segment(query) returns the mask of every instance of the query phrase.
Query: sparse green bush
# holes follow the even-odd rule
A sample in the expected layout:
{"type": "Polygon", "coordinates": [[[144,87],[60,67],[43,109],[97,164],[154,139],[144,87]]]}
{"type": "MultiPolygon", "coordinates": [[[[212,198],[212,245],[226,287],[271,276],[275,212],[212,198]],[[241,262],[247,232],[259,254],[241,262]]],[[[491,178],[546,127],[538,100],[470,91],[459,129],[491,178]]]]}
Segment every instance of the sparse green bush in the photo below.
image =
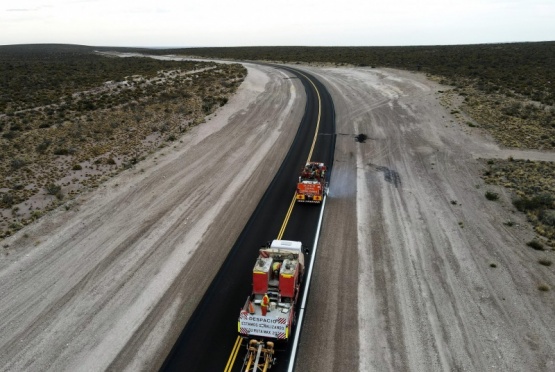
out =
{"type": "Polygon", "coordinates": [[[41,142],[41,143],[36,146],[36,151],[39,153],[44,153],[49,146],[51,145],[51,141],[47,139],[46,139],[41,142]]]}
{"type": "Polygon", "coordinates": [[[532,240],[525,244],[528,246],[534,249],[534,250],[543,251],[544,249],[544,245],[536,240],[532,240]]]}
{"type": "Polygon", "coordinates": [[[14,203],[14,199],[12,194],[10,193],[2,193],[0,197],[0,203],[3,208],[10,208],[14,203]]]}
{"type": "Polygon", "coordinates": [[[58,148],[53,151],[54,156],[55,155],[69,155],[69,150],[66,148],[58,148]]]}
{"type": "Polygon", "coordinates": [[[28,163],[23,159],[19,158],[15,158],[11,160],[10,165],[13,170],[16,170],[21,168],[25,166],[28,163]]]}
{"type": "Polygon", "coordinates": [[[555,227],[555,210],[549,209],[550,210],[545,209],[540,211],[539,216],[540,221],[546,225],[550,226],[555,227]]]}
{"type": "Polygon", "coordinates": [[[57,185],[53,183],[48,183],[45,188],[46,192],[50,195],[56,195],[61,192],[61,186],[57,185]]]}
{"type": "Polygon", "coordinates": [[[516,199],[513,202],[513,204],[518,210],[523,212],[543,208],[553,208],[554,197],[549,193],[542,193],[542,194],[535,196],[530,199],[525,197],[516,199]]]}
{"type": "Polygon", "coordinates": [[[488,191],[485,194],[485,196],[488,200],[493,201],[498,200],[499,198],[499,194],[494,192],[488,191]]]}

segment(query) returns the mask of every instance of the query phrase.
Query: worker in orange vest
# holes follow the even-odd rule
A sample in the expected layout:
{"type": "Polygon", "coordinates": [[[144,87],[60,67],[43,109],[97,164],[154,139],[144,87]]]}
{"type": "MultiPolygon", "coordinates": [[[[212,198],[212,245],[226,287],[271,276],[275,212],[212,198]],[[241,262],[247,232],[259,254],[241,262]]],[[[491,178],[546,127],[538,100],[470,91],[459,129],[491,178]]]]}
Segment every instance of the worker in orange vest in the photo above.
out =
{"type": "Polygon", "coordinates": [[[267,309],[269,305],[270,301],[268,296],[267,293],[266,293],[262,299],[261,306],[262,316],[266,316],[267,312],[267,309]]]}

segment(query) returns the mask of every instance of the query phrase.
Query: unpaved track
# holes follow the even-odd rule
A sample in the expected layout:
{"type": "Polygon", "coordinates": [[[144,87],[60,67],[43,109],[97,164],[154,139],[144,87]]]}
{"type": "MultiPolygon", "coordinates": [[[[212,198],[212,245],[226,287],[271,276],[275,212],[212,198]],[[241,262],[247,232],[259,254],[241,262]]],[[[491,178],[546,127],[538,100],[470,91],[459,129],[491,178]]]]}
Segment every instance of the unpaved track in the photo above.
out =
{"type": "Polygon", "coordinates": [[[305,94],[300,82],[273,68],[248,66],[248,76],[236,95],[206,123],[195,128],[183,137],[183,142],[164,149],[80,200],[68,212],[63,208],[22,231],[12,239],[5,240],[0,267],[0,369],[5,371],[118,370],[152,370],[160,365],[272,179],[293,139],[304,111],[305,94]]]}
{"type": "MultiPolygon", "coordinates": [[[[534,233],[513,210],[503,189],[498,203],[485,200],[482,180],[479,157],[507,157],[507,150],[501,150],[481,137],[479,131],[459,126],[439,103],[437,90],[445,89],[419,75],[400,71],[359,68],[306,68],[326,84],[335,102],[338,132],[331,188],[297,362],[300,371],[555,371],[554,291],[538,292],[537,285],[543,282],[555,286],[554,268],[538,265],[538,258],[552,258],[552,252],[535,252],[524,246],[534,233]],[[364,143],[355,143],[353,136],[361,132],[371,137],[364,143]],[[508,219],[518,222],[513,228],[502,225],[508,219]]],[[[235,97],[210,120],[184,136],[182,143],[167,148],[78,201],[68,212],[62,208],[3,242],[0,267],[0,371],[153,370],[160,365],[261,196],[290,145],[304,109],[304,92],[298,82],[271,68],[249,66],[249,75],[235,97]]],[[[555,159],[554,154],[510,151],[512,157],[555,159]]]]}
{"type": "Polygon", "coordinates": [[[521,216],[514,214],[508,195],[501,189],[502,201],[488,202],[483,194],[489,189],[479,178],[483,167],[476,158],[508,156],[555,161],[555,154],[501,150],[464,125],[458,124],[440,104],[437,91],[447,89],[425,79],[423,75],[391,70],[309,68],[327,85],[335,104],[338,136],[328,202],[297,365],[301,371],[336,371],[340,370],[387,371],[555,371],[555,291],[541,292],[536,288],[541,282],[555,286],[554,268],[537,264],[539,258],[553,258],[553,252],[538,252],[524,246],[534,235],[521,216]],[[370,138],[364,143],[355,143],[353,135],[364,132],[370,138]],[[508,227],[502,224],[509,220],[517,221],[518,226],[508,227]]]}

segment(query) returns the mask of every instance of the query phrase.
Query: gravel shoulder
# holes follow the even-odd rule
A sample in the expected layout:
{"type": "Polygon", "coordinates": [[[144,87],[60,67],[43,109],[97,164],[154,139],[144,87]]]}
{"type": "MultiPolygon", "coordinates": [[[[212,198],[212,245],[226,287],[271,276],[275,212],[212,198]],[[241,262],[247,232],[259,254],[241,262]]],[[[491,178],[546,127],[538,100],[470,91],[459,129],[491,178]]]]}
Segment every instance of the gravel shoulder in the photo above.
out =
{"type": "Polygon", "coordinates": [[[363,371],[404,371],[487,370],[492,371],[555,370],[555,334],[553,327],[555,299],[552,293],[537,290],[540,283],[555,284],[554,268],[537,264],[540,258],[553,258],[553,252],[536,252],[524,245],[535,235],[521,215],[515,214],[508,194],[501,188],[496,189],[502,196],[500,201],[490,202],[483,196],[487,188],[479,177],[484,167],[478,157],[512,157],[555,161],[555,152],[501,150],[482,133],[456,121],[440,103],[438,91],[446,88],[428,80],[423,75],[396,70],[360,68],[309,68],[311,72],[323,80],[333,96],[337,117],[337,143],[328,203],[309,301],[297,366],[306,371],[358,370],[363,371]],[[361,132],[369,137],[364,144],[355,142],[354,136],[361,132]],[[510,220],[517,222],[510,228],[502,223],[510,220]]]}

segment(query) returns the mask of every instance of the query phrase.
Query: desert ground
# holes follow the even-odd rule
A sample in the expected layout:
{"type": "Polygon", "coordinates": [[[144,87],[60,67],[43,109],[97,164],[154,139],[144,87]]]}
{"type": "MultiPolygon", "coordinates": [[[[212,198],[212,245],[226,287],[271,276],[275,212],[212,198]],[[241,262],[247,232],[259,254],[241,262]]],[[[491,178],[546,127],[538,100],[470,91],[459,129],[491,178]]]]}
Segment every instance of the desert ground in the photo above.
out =
{"type": "Polygon", "coordinates": [[[354,370],[367,371],[555,371],[555,333],[552,324],[555,317],[553,292],[540,292],[537,286],[543,283],[554,284],[554,268],[538,265],[538,258],[553,257],[553,252],[537,252],[524,245],[535,235],[522,216],[515,213],[506,190],[485,185],[480,176],[484,164],[481,158],[506,158],[508,153],[515,158],[555,161],[555,153],[501,149],[489,140],[487,134],[453,120],[448,109],[438,103],[441,92],[450,88],[433,83],[422,75],[397,70],[351,69],[312,69],[328,86],[335,103],[338,136],[330,192],[310,296],[297,367],[301,370],[320,371],[354,370]],[[483,193],[490,188],[504,195],[499,202],[488,201],[483,193]],[[363,132],[370,138],[364,143],[355,143],[352,136],[363,132]],[[502,223],[509,220],[518,221],[511,228],[502,223]]]}
{"type": "MultiPolygon", "coordinates": [[[[524,216],[514,211],[507,190],[485,184],[481,178],[485,158],[517,158],[555,161],[555,153],[499,148],[484,131],[460,124],[441,103],[441,92],[450,89],[415,73],[386,69],[294,66],[321,78],[333,96],[337,118],[337,141],[329,195],[297,362],[297,371],[439,371],[450,370],[555,371],[554,291],[538,291],[538,285],[555,286],[554,267],[538,265],[538,259],[553,259],[554,251],[534,251],[524,244],[535,236],[524,216]],[[499,201],[489,201],[483,196],[486,189],[501,193],[499,201]],[[364,143],[355,142],[354,135],[364,133],[369,137],[364,143]]],[[[301,84],[281,70],[247,63],[248,75],[234,96],[205,122],[186,133],[176,145],[160,150],[135,167],[116,176],[92,192],[78,197],[71,209],[59,208],[1,242],[0,279],[0,371],[155,370],[160,366],[282,161],[304,111],[305,96],[301,84]]]]}

